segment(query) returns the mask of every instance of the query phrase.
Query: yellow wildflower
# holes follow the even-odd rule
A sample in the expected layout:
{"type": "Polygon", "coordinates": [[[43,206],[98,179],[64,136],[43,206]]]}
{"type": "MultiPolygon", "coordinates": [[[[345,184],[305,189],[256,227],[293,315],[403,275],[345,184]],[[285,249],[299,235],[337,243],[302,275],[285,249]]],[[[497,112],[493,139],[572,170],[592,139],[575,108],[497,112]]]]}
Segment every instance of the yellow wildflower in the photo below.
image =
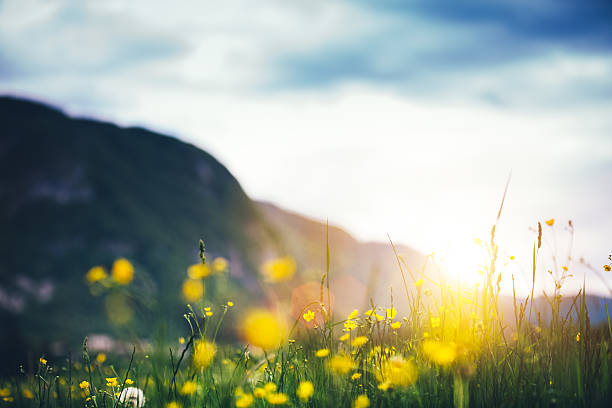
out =
{"type": "Polygon", "coordinates": [[[178,341],[181,345],[185,343],[185,338],[183,337],[179,337],[178,341]]]}
{"type": "Polygon", "coordinates": [[[380,367],[376,374],[377,379],[381,385],[385,385],[388,389],[389,386],[402,387],[410,386],[415,383],[418,375],[417,368],[411,360],[406,360],[400,356],[391,356],[393,357],[383,359],[381,362],[380,367]]]}
{"type": "Polygon", "coordinates": [[[398,322],[394,322],[390,324],[391,328],[396,329],[396,330],[400,328],[402,324],[400,321],[396,321],[398,322]]]}
{"type": "Polygon", "coordinates": [[[5,397],[3,397],[3,401],[10,403],[14,402],[14,398],[9,396],[5,397]]]}
{"type": "Polygon", "coordinates": [[[611,266],[606,264],[606,265],[603,266],[603,267],[606,272],[610,272],[612,270],[611,266]]]}
{"type": "Polygon", "coordinates": [[[105,270],[102,266],[95,266],[90,269],[89,270],[86,275],[86,280],[91,284],[97,282],[106,278],[107,274],[105,270]]]}
{"type": "Polygon", "coordinates": [[[301,401],[303,402],[307,402],[311,398],[314,393],[314,387],[311,381],[304,381],[299,384],[299,385],[296,391],[296,394],[301,401]]]}
{"type": "Polygon", "coordinates": [[[89,382],[84,380],[85,381],[83,381],[79,383],[79,387],[83,390],[89,390],[90,385],[89,382]]]}
{"type": "Polygon", "coordinates": [[[115,261],[112,268],[112,278],[118,283],[122,285],[126,285],[130,283],[133,279],[134,273],[134,269],[132,265],[128,260],[124,258],[120,258],[115,261]]]}
{"type": "Polygon", "coordinates": [[[324,349],[320,349],[315,352],[315,356],[321,358],[327,357],[330,353],[330,350],[326,348],[322,348],[324,349]]]}
{"type": "Polygon", "coordinates": [[[341,342],[348,340],[350,336],[347,332],[346,334],[342,335],[339,339],[339,341],[343,341],[341,342]]]}
{"type": "Polygon", "coordinates": [[[277,389],[277,388],[276,384],[272,382],[269,382],[265,384],[263,388],[266,393],[271,393],[276,391],[277,389]]]}
{"type": "Polygon", "coordinates": [[[346,331],[351,331],[357,328],[357,324],[352,320],[349,319],[344,322],[344,327],[346,331]]]}
{"type": "Polygon", "coordinates": [[[421,278],[422,279],[419,279],[414,283],[415,287],[419,288],[423,286],[425,281],[421,278]]]}
{"type": "Polygon", "coordinates": [[[227,305],[228,307],[232,307],[234,306],[234,302],[232,301],[227,301],[227,305]]]}
{"type": "Polygon", "coordinates": [[[118,386],[117,377],[108,377],[110,378],[106,378],[107,387],[114,387],[118,386]]]}
{"type": "Polygon", "coordinates": [[[315,313],[310,310],[307,310],[307,312],[303,314],[303,319],[307,322],[309,322],[314,319],[315,315],[315,313]]]}
{"type": "Polygon", "coordinates": [[[272,283],[283,282],[290,280],[296,272],[296,261],[291,257],[288,256],[271,260],[264,263],[261,268],[261,273],[267,281],[272,283]]]}
{"type": "Polygon", "coordinates": [[[200,263],[196,264],[194,264],[188,267],[187,272],[188,277],[195,280],[202,279],[207,277],[211,274],[210,268],[208,265],[200,263]]]}
{"type": "Polygon", "coordinates": [[[351,376],[351,380],[356,380],[361,378],[362,374],[360,373],[355,373],[351,376]]]}
{"type": "Polygon", "coordinates": [[[357,336],[352,342],[352,346],[356,348],[360,347],[364,345],[368,342],[368,338],[365,336],[357,336]]]}
{"type": "Polygon", "coordinates": [[[266,393],[265,389],[260,387],[256,387],[253,391],[253,394],[255,397],[260,399],[265,397],[266,393]]]}
{"type": "Polygon", "coordinates": [[[580,340],[580,333],[579,331],[576,335],[576,342],[579,342],[580,340]]]}
{"type": "Polygon", "coordinates": [[[240,394],[238,398],[235,403],[236,408],[247,408],[251,406],[253,404],[254,400],[253,396],[250,394],[240,394]]]}
{"type": "Polygon", "coordinates": [[[0,397],[8,397],[10,394],[10,390],[7,388],[3,388],[1,389],[0,390],[0,397]]]}
{"type": "Polygon", "coordinates": [[[197,388],[196,383],[192,381],[186,381],[183,385],[180,390],[180,394],[185,395],[192,395],[196,392],[197,388]]]}
{"type": "Polygon", "coordinates": [[[127,378],[125,382],[125,384],[130,385],[134,384],[134,381],[128,378],[127,378]]]}
{"type": "Polygon", "coordinates": [[[22,393],[25,398],[28,399],[33,399],[34,397],[34,396],[31,390],[27,389],[24,389],[22,393]]]}
{"type": "Polygon", "coordinates": [[[178,402],[174,401],[170,402],[166,405],[166,408],[181,408],[181,406],[178,402]]]}
{"type": "Polygon", "coordinates": [[[392,320],[396,317],[397,313],[396,309],[393,307],[389,309],[388,307],[386,310],[386,318],[392,320]]]}
{"type": "Polygon", "coordinates": [[[242,334],[246,341],[252,345],[267,350],[272,350],[279,346],[286,336],[287,329],[284,323],[273,314],[264,310],[255,310],[247,315],[242,322],[241,327],[242,334]]]}
{"type": "Polygon", "coordinates": [[[425,356],[435,363],[439,365],[448,365],[452,363],[455,359],[457,354],[455,344],[453,343],[446,343],[438,341],[432,340],[428,340],[423,342],[422,349],[425,356]]]}
{"type": "Polygon", "coordinates": [[[349,315],[347,318],[347,320],[351,320],[355,319],[358,315],[358,310],[356,309],[354,309],[349,315]]]}
{"type": "Polygon", "coordinates": [[[328,361],[328,366],[329,370],[336,374],[340,374],[345,375],[351,371],[355,369],[356,365],[352,358],[348,356],[340,354],[333,357],[328,361]]]}
{"type": "Polygon", "coordinates": [[[97,363],[101,364],[105,362],[107,358],[105,353],[98,353],[96,357],[96,359],[97,363]]]}
{"type": "Polygon", "coordinates": [[[39,357],[39,361],[41,365],[45,365],[47,364],[47,360],[41,357],[40,359],[39,357]]]}
{"type": "Polygon", "coordinates": [[[189,302],[195,302],[202,298],[205,292],[205,288],[204,283],[200,280],[188,279],[183,282],[182,289],[183,297],[189,302]]]}
{"type": "Polygon", "coordinates": [[[205,368],[209,366],[213,360],[214,356],[216,352],[216,345],[213,343],[202,339],[197,341],[195,345],[194,344],[193,361],[194,365],[199,368],[205,368]]]}
{"type": "Polygon", "coordinates": [[[288,399],[289,399],[287,395],[283,393],[271,393],[266,395],[266,400],[269,404],[274,405],[282,405],[286,403],[287,403],[288,399]]]}
{"type": "Polygon", "coordinates": [[[353,408],[368,408],[370,405],[370,401],[367,395],[363,394],[358,396],[355,400],[353,404],[353,408]]]}
{"type": "Polygon", "coordinates": [[[553,226],[554,222],[555,222],[554,218],[552,218],[544,222],[549,226],[553,226]]]}
{"type": "Polygon", "coordinates": [[[225,258],[221,257],[216,257],[218,258],[215,258],[212,264],[212,269],[213,267],[214,272],[219,273],[223,272],[227,269],[228,263],[228,262],[225,258]]]}

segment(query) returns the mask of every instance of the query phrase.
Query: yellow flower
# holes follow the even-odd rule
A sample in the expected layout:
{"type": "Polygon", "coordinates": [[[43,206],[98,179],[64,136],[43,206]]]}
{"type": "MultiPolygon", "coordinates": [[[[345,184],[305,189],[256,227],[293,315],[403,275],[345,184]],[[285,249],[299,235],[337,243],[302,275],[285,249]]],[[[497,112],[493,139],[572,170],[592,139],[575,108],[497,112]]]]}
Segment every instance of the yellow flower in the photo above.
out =
{"type": "Polygon", "coordinates": [[[253,391],[253,394],[255,397],[260,399],[265,397],[266,393],[266,391],[265,389],[260,387],[256,387],[253,391]]]}
{"type": "Polygon", "coordinates": [[[358,315],[358,310],[356,309],[354,309],[349,315],[347,318],[347,320],[351,320],[355,319],[358,315]]]}
{"type": "Polygon", "coordinates": [[[196,392],[197,388],[196,383],[192,381],[186,381],[183,385],[180,390],[180,394],[185,395],[192,395],[196,392]]]}
{"type": "Polygon", "coordinates": [[[188,278],[196,280],[205,278],[210,275],[211,271],[209,266],[205,264],[197,263],[199,264],[194,264],[188,267],[187,272],[188,278]]]}
{"type": "Polygon", "coordinates": [[[276,384],[272,382],[268,382],[263,387],[266,392],[267,393],[274,392],[278,389],[277,388],[276,384]]]}
{"type": "Polygon", "coordinates": [[[105,362],[107,358],[105,353],[98,353],[96,357],[96,359],[97,363],[101,364],[105,362]]]}
{"type": "Polygon", "coordinates": [[[357,328],[357,324],[352,320],[349,319],[344,322],[344,327],[346,331],[351,331],[357,328]]]}
{"type": "Polygon", "coordinates": [[[355,369],[356,365],[354,361],[348,356],[340,354],[333,357],[328,361],[328,366],[329,370],[336,374],[346,375],[351,371],[355,369]]]}
{"type": "Polygon", "coordinates": [[[108,276],[106,272],[102,266],[94,266],[87,272],[86,276],[86,280],[91,284],[104,279],[108,276]]]}
{"type": "Polygon", "coordinates": [[[39,360],[40,364],[45,365],[47,364],[47,360],[41,357],[40,359],[39,357],[39,360]]]}
{"type": "Polygon", "coordinates": [[[131,385],[134,384],[134,381],[128,378],[128,380],[127,378],[125,382],[127,385],[131,385]]]}
{"type": "Polygon", "coordinates": [[[386,311],[386,318],[392,320],[396,317],[397,313],[396,309],[393,306],[391,309],[387,308],[386,311]]]}
{"type": "Polygon", "coordinates": [[[380,321],[384,320],[384,317],[375,312],[375,311],[371,309],[367,311],[366,310],[365,315],[366,315],[370,317],[373,316],[379,321],[380,321]]]}
{"type": "Polygon", "coordinates": [[[410,360],[406,360],[400,356],[392,356],[381,361],[380,367],[376,373],[377,380],[384,388],[378,387],[383,390],[391,386],[400,387],[404,387],[409,386],[415,383],[418,375],[417,368],[410,360]]]}
{"type": "Polygon", "coordinates": [[[290,280],[296,272],[296,265],[295,260],[291,257],[290,256],[270,260],[264,263],[261,268],[261,272],[267,281],[272,283],[283,282],[290,280]]]}
{"type": "Polygon", "coordinates": [[[22,393],[25,398],[28,399],[33,399],[34,397],[34,396],[31,390],[27,389],[24,389],[22,393]]]}
{"type": "Polygon", "coordinates": [[[89,382],[85,381],[83,381],[79,383],[79,387],[83,390],[89,390],[90,385],[89,382]]]}
{"type": "Polygon", "coordinates": [[[115,377],[108,377],[110,378],[106,378],[107,387],[114,387],[118,386],[117,378],[115,377]]]}
{"type": "Polygon", "coordinates": [[[253,396],[250,394],[241,394],[238,398],[235,403],[236,408],[247,408],[251,406],[253,404],[254,400],[253,396]]]}
{"type": "Polygon", "coordinates": [[[178,341],[181,345],[185,343],[185,338],[183,337],[179,337],[178,341]]]}
{"type": "Polygon", "coordinates": [[[576,335],[576,342],[579,342],[580,340],[580,333],[579,331],[576,335]]]}
{"type": "Polygon", "coordinates": [[[194,344],[193,361],[194,365],[199,368],[205,368],[209,366],[213,360],[214,356],[216,352],[216,345],[213,343],[202,339],[197,341],[195,345],[194,344]]]}
{"type": "Polygon", "coordinates": [[[0,397],[8,397],[10,394],[10,390],[7,388],[3,388],[1,389],[0,390],[0,397]]]}
{"type": "Polygon", "coordinates": [[[553,226],[554,222],[555,222],[554,218],[552,218],[544,222],[549,226],[553,226]]]}
{"type": "Polygon", "coordinates": [[[452,363],[455,359],[457,354],[455,344],[453,343],[446,343],[438,341],[432,340],[428,340],[423,342],[422,349],[425,356],[435,363],[439,365],[448,365],[452,363]]]}
{"type": "Polygon", "coordinates": [[[124,258],[120,258],[115,261],[112,268],[112,278],[118,283],[122,285],[126,285],[130,283],[133,279],[134,273],[134,269],[132,265],[128,260],[124,258]]]}
{"type": "Polygon", "coordinates": [[[251,345],[267,350],[271,350],[277,348],[286,337],[287,328],[284,323],[273,314],[264,310],[256,310],[249,313],[242,322],[241,327],[241,331],[244,338],[251,345]]]}
{"type": "Polygon", "coordinates": [[[330,350],[326,348],[322,348],[324,349],[320,349],[315,352],[315,356],[321,358],[327,357],[330,353],[330,350]]]}
{"type": "Polygon", "coordinates": [[[166,406],[166,408],[181,408],[181,405],[175,401],[171,401],[173,402],[169,402],[166,406]]]}
{"type": "Polygon", "coordinates": [[[232,307],[234,306],[234,302],[232,301],[227,301],[227,305],[228,307],[232,307]]]}
{"type": "Polygon", "coordinates": [[[206,311],[205,314],[208,318],[209,317],[213,316],[213,312],[211,311],[206,311]]]}
{"type": "Polygon", "coordinates": [[[303,314],[303,319],[307,322],[309,322],[314,319],[315,315],[315,313],[310,310],[307,310],[307,312],[303,314]]]}
{"type": "Polygon", "coordinates": [[[364,345],[368,342],[368,338],[365,336],[357,336],[352,342],[352,346],[356,348],[360,347],[364,345]]]}
{"type": "Polygon", "coordinates": [[[353,408],[368,408],[370,405],[370,401],[366,394],[362,394],[364,395],[359,395],[355,400],[353,404],[353,408]]]}
{"type": "Polygon", "coordinates": [[[224,272],[227,268],[228,264],[228,262],[225,258],[221,257],[216,257],[218,258],[215,258],[212,264],[212,267],[215,272],[218,273],[224,272]]]}
{"type": "Polygon", "coordinates": [[[351,376],[351,380],[356,380],[361,378],[362,374],[360,373],[355,373],[351,376]]]}
{"type": "Polygon", "coordinates": [[[423,286],[425,281],[421,278],[422,279],[419,279],[414,283],[415,287],[419,288],[423,286]]]}
{"type": "Polygon", "coordinates": [[[350,336],[347,332],[346,334],[342,335],[339,339],[339,341],[343,341],[341,342],[348,340],[350,336]]]}
{"type": "Polygon", "coordinates": [[[188,279],[183,282],[182,288],[182,292],[185,299],[190,302],[196,302],[204,296],[205,291],[205,287],[203,282],[199,280],[188,279]]]}
{"type": "Polygon", "coordinates": [[[5,397],[3,397],[3,401],[11,403],[12,402],[14,402],[14,398],[9,396],[5,397]]]}
{"type": "Polygon", "coordinates": [[[568,271],[568,267],[567,266],[563,266],[562,268],[564,271],[568,271]]]}
{"type": "Polygon", "coordinates": [[[314,388],[313,384],[309,381],[304,381],[299,384],[299,385],[296,391],[296,394],[301,401],[303,402],[307,402],[311,398],[314,393],[314,388]]]}
{"type": "Polygon", "coordinates": [[[283,393],[271,393],[266,395],[266,400],[269,404],[274,405],[281,405],[287,403],[288,399],[287,395],[283,393]]]}
{"type": "Polygon", "coordinates": [[[396,330],[400,328],[402,323],[400,321],[394,322],[389,325],[394,329],[396,329],[396,330]]]}
{"type": "Polygon", "coordinates": [[[606,272],[610,272],[612,269],[610,265],[604,265],[603,267],[606,272]]]}

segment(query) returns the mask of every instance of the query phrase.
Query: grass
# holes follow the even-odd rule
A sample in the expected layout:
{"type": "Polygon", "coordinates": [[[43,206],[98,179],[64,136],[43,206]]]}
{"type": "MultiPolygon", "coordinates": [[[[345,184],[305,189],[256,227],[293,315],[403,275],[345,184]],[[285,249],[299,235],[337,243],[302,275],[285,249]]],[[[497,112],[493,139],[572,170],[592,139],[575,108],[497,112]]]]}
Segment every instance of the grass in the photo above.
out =
{"type": "MultiPolygon", "coordinates": [[[[410,271],[396,252],[408,309],[396,311],[392,289],[388,304],[380,307],[371,301],[370,310],[353,311],[348,317],[331,314],[329,276],[329,243],[327,269],[321,278],[319,296],[303,306],[298,316],[289,321],[280,309],[240,309],[240,302],[206,306],[206,299],[192,299],[185,316],[190,335],[170,345],[161,338],[150,345],[139,341],[126,353],[90,354],[86,338],[81,354],[51,363],[41,357],[35,372],[21,371],[17,376],[0,382],[0,405],[41,407],[103,407],[140,406],[144,395],[147,407],[173,408],[204,407],[268,407],[273,405],[299,407],[491,407],[573,407],[608,406],[612,400],[610,372],[610,350],[612,331],[609,316],[606,327],[591,327],[584,288],[572,299],[569,311],[563,313],[561,288],[568,275],[564,273],[557,279],[545,312],[533,298],[538,274],[536,262],[542,243],[542,227],[539,223],[537,240],[534,244],[531,294],[524,298],[514,297],[512,319],[503,319],[500,309],[500,272],[496,269],[499,249],[495,241],[495,225],[486,246],[488,257],[480,285],[469,287],[457,285],[431,273],[426,264],[420,271],[410,271]],[[238,333],[239,341],[219,341],[224,330],[238,333]],[[541,318],[546,311],[552,318],[541,318]]],[[[266,263],[261,271],[271,289],[288,284],[295,270],[295,263],[286,257],[266,263]]],[[[110,291],[128,291],[129,279],[113,283],[111,274],[91,283],[110,291]]],[[[227,265],[218,260],[220,267],[195,279],[209,279],[227,265]]],[[[208,265],[202,243],[200,260],[208,265]]]]}

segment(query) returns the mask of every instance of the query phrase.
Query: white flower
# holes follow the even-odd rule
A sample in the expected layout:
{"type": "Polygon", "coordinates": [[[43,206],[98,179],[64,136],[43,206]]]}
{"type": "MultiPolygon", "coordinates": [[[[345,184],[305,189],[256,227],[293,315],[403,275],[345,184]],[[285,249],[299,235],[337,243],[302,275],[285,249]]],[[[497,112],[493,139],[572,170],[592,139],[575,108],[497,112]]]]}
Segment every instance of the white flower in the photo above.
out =
{"type": "Polygon", "coordinates": [[[143,391],[138,388],[134,387],[130,387],[123,389],[119,397],[119,402],[123,404],[129,405],[134,408],[141,408],[144,406],[146,399],[144,395],[143,391]]]}

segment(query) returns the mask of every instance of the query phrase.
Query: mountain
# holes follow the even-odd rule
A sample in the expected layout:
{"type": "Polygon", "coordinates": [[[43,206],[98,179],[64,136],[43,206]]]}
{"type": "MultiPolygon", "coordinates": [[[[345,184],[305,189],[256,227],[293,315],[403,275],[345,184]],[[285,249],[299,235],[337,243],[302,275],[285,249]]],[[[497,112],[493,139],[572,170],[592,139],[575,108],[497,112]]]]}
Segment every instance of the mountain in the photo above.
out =
{"type": "MultiPolygon", "coordinates": [[[[24,359],[23,350],[60,355],[80,342],[86,334],[111,332],[115,335],[151,336],[151,321],[166,321],[169,329],[183,328],[184,301],[179,296],[187,267],[198,260],[198,240],[204,239],[209,257],[223,256],[230,261],[228,277],[207,287],[207,299],[241,298],[243,303],[262,301],[265,293],[257,277],[259,265],[270,256],[289,254],[296,258],[299,272],[292,285],[318,279],[325,269],[326,249],[326,227],[323,223],[284,211],[272,205],[251,200],[228,170],[208,153],[177,139],[139,128],[125,128],[89,119],[72,118],[54,108],[36,102],[0,96],[0,317],[3,366],[12,369],[24,359]],[[108,309],[103,297],[91,293],[83,277],[92,265],[111,265],[117,257],[125,257],[134,264],[136,275],[129,300],[138,313],[130,327],[113,328],[104,317],[108,309]]],[[[374,287],[377,275],[386,274],[397,290],[402,289],[393,251],[387,244],[361,243],[339,228],[330,226],[331,276],[338,289],[337,298],[340,311],[341,300],[364,303],[371,296],[387,296],[389,287],[374,287]]],[[[409,262],[417,262],[422,256],[409,248],[399,247],[409,262]]]]}

